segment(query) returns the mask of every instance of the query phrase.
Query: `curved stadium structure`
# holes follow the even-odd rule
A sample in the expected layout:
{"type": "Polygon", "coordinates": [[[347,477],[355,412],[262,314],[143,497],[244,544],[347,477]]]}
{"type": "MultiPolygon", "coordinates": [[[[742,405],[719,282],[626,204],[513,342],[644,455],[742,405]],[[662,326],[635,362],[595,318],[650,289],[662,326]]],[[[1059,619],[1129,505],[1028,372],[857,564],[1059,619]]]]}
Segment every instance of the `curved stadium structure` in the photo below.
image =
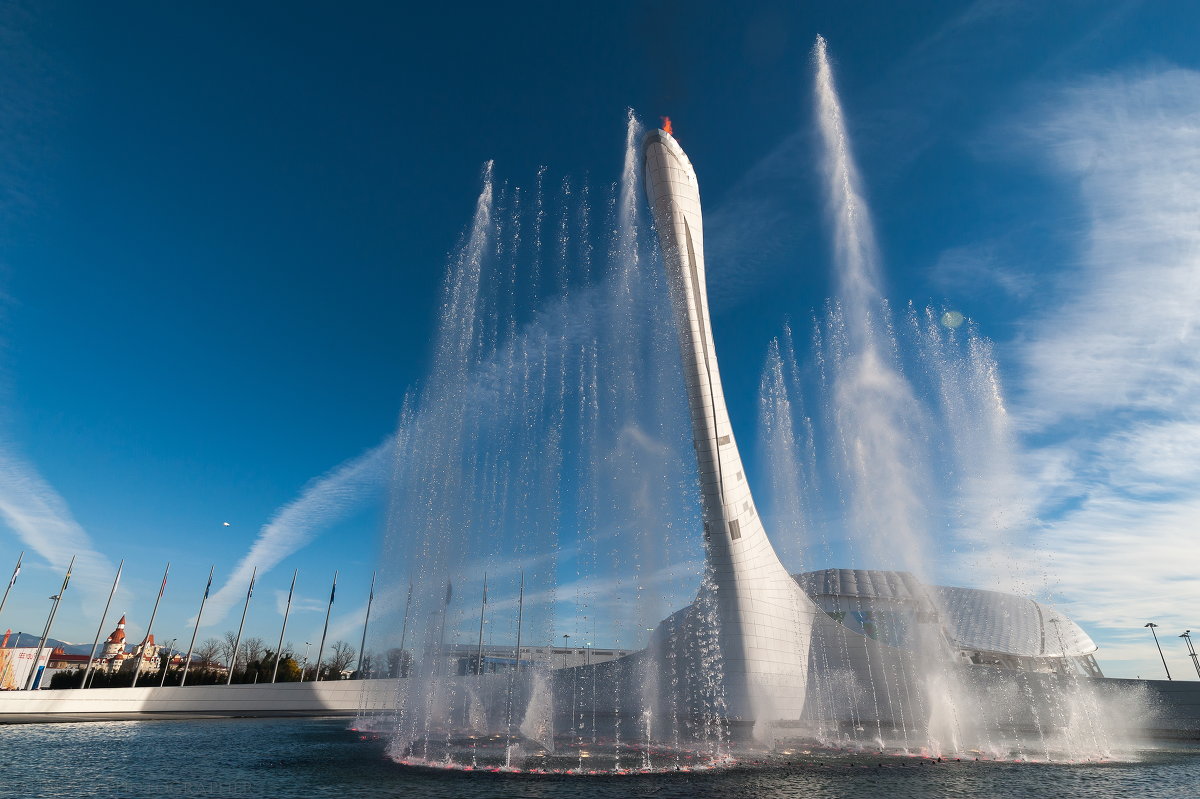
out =
{"type": "Polygon", "coordinates": [[[1067,675],[1075,673],[1093,677],[1103,676],[1093,656],[1098,648],[1086,632],[1061,612],[1030,599],[996,591],[946,586],[928,586],[908,572],[874,570],[828,569],[795,575],[796,581],[826,614],[852,632],[894,647],[908,647],[916,624],[935,622],[958,661],[965,665],[982,665],[1008,670],[1067,675]]]}

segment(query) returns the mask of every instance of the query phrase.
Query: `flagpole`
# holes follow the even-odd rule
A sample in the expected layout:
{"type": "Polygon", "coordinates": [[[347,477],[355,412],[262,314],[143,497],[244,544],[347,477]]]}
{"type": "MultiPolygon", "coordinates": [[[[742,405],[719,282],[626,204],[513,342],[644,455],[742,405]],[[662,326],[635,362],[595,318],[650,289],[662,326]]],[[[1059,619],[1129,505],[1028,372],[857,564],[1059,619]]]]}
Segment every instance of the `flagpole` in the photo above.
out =
{"type": "Polygon", "coordinates": [[[36,650],[31,671],[26,686],[26,690],[32,690],[35,682],[39,678],[38,665],[41,653],[49,636],[50,630],[63,595],[69,583],[72,573],[73,566],[76,556],[73,555],[60,590],[58,594],[52,597],[53,603],[43,634],[36,650]]]}
{"type": "Polygon", "coordinates": [[[201,604],[197,615],[191,640],[187,654],[184,660],[184,667],[182,672],[180,685],[181,687],[185,684],[188,671],[190,666],[190,662],[198,632],[198,629],[206,602],[210,591],[215,564],[210,567],[210,572],[202,598],[201,604]]]}
{"type": "Polygon", "coordinates": [[[520,572],[519,605],[515,665],[515,673],[509,680],[508,690],[506,702],[506,714],[507,736],[506,752],[508,752],[512,736],[512,697],[514,685],[520,670],[520,646],[523,605],[523,590],[524,586],[523,575],[523,568],[520,572]]]}
{"type": "Polygon", "coordinates": [[[134,668],[134,672],[131,687],[136,687],[140,674],[142,662],[144,660],[146,647],[149,646],[149,642],[158,607],[164,593],[170,567],[170,563],[168,562],[165,570],[159,593],[154,604],[141,651],[138,656],[138,660],[134,668]]]}
{"type": "Polygon", "coordinates": [[[487,585],[486,572],[485,570],[483,581],[483,591],[481,607],[476,667],[476,675],[482,675],[483,671],[483,640],[484,620],[485,610],[487,602],[487,585]]]}
{"type": "Polygon", "coordinates": [[[110,608],[111,602],[119,583],[123,568],[123,558],[120,563],[101,618],[91,650],[88,663],[79,688],[85,688],[92,669],[95,658],[96,649],[106,621],[107,614],[110,608]]]}
{"type": "Polygon", "coordinates": [[[7,601],[9,593],[15,582],[20,572],[24,553],[23,550],[20,554],[12,575],[3,595],[3,597],[0,601],[0,613],[2,613],[7,601]]]}
{"type": "Polygon", "coordinates": [[[523,595],[524,589],[523,568],[520,573],[519,604],[517,627],[516,656],[516,671],[520,673],[520,653],[523,613],[523,595]]]}
{"type": "Polygon", "coordinates": [[[330,598],[327,607],[327,611],[322,636],[320,642],[316,664],[316,681],[320,681],[321,668],[323,649],[325,644],[331,610],[336,591],[336,584],[338,573],[337,569],[335,571],[330,598]]]}
{"type": "Polygon", "coordinates": [[[400,673],[395,676],[400,677],[406,676],[404,672],[405,645],[409,614],[413,586],[410,574],[410,582],[408,587],[402,631],[402,635],[400,641],[400,662],[397,669],[400,673]]]}
{"type": "Polygon", "coordinates": [[[363,679],[362,670],[365,648],[365,644],[369,622],[371,608],[373,601],[373,591],[377,572],[373,571],[371,581],[367,608],[364,620],[364,625],[359,654],[358,665],[356,670],[360,679],[363,679]]]}
{"type": "Polygon", "coordinates": [[[236,664],[237,653],[240,646],[240,642],[248,609],[248,605],[251,598],[255,580],[257,567],[255,566],[252,571],[252,575],[244,605],[243,612],[228,668],[227,681],[227,685],[231,684],[232,678],[236,664]]]}
{"type": "Polygon", "coordinates": [[[284,615],[283,622],[275,656],[275,662],[271,682],[275,684],[282,654],[282,646],[293,597],[294,589],[299,569],[295,569],[291,583],[284,615]]]}
{"type": "Polygon", "coordinates": [[[448,613],[448,609],[452,599],[452,580],[447,579],[447,588],[441,618],[439,634],[439,643],[437,653],[437,657],[439,661],[446,661],[447,672],[449,670],[449,665],[448,661],[445,657],[445,646],[444,642],[445,636],[446,620],[448,613]]]}

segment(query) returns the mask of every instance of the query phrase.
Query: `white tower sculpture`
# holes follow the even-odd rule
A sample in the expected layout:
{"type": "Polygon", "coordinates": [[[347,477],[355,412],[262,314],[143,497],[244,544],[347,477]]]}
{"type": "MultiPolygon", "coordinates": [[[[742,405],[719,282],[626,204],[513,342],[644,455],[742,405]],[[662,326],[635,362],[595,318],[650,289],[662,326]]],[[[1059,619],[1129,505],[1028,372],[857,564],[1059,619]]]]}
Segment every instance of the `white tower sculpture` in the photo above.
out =
{"type": "Polygon", "coordinates": [[[719,637],[725,680],[725,699],[730,717],[743,722],[757,722],[756,735],[772,722],[799,719],[804,708],[811,630],[819,610],[785,569],[769,541],[754,504],[726,408],[707,308],[701,205],[696,175],[685,153],[671,134],[661,129],[647,133],[643,146],[646,190],[663,253],[678,330],[696,454],[700,476],[708,555],[715,579],[720,628],[719,637]]]}

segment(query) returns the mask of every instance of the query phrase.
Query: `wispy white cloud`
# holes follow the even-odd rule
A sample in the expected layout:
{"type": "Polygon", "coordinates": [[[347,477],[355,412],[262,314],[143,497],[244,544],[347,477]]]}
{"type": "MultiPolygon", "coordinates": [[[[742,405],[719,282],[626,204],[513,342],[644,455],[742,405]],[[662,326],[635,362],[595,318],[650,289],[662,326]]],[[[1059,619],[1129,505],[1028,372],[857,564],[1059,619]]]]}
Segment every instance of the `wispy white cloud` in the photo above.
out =
{"type": "Polygon", "coordinates": [[[90,537],[74,518],[66,502],[31,465],[0,442],[0,517],[25,545],[43,559],[57,572],[64,573],[72,557],[76,558],[71,586],[82,593],[86,602],[103,601],[115,573],[115,568],[108,559],[96,550],[90,537]]]}
{"type": "Polygon", "coordinates": [[[247,553],[239,562],[225,583],[211,596],[204,618],[204,627],[219,623],[244,593],[255,568],[261,576],[287,557],[307,544],[324,528],[353,513],[368,498],[381,492],[391,466],[394,449],[393,439],[390,434],[382,442],[309,482],[296,499],[279,509],[270,521],[264,525],[247,553]]]}
{"type": "MultiPolygon", "coordinates": [[[[326,601],[319,598],[311,598],[299,596],[293,596],[291,606],[291,613],[318,612],[323,611],[326,607],[326,601]]],[[[276,590],[274,594],[276,612],[282,617],[287,609],[288,592],[283,590],[276,590]]]]}
{"type": "Polygon", "coordinates": [[[1174,70],[1157,74],[1101,80],[1072,89],[1034,132],[1037,143],[1048,150],[1054,167],[1077,186],[1087,213],[1078,269],[1067,270],[1060,289],[1066,301],[1030,326],[1026,354],[1029,421],[1041,425],[1121,408],[1171,412],[1193,407],[1200,382],[1200,355],[1196,327],[1200,312],[1200,155],[1200,73],[1174,70]]]}
{"type": "Polygon", "coordinates": [[[1041,470],[1037,500],[1045,528],[1041,549],[1066,610],[1103,642],[1110,640],[1120,670],[1155,675],[1157,654],[1141,625],[1154,619],[1171,637],[1200,621],[1190,615],[1200,603],[1200,538],[1200,339],[1200,92],[1200,72],[1174,69],[1107,76],[1064,89],[1027,128],[1038,151],[1048,154],[1053,171],[1075,187],[1083,209],[1077,263],[1064,271],[1057,293],[1061,301],[1026,324],[1020,353],[1025,371],[1016,408],[1027,435],[1039,445],[1028,453],[1041,470]]]}
{"type": "Polygon", "coordinates": [[[1003,243],[996,241],[988,241],[950,248],[942,252],[930,271],[929,277],[934,286],[950,295],[975,297],[992,293],[997,289],[1015,299],[1020,300],[1026,299],[1035,290],[1037,281],[1033,275],[1014,267],[1012,259],[1005,257],[1003,243]]]}

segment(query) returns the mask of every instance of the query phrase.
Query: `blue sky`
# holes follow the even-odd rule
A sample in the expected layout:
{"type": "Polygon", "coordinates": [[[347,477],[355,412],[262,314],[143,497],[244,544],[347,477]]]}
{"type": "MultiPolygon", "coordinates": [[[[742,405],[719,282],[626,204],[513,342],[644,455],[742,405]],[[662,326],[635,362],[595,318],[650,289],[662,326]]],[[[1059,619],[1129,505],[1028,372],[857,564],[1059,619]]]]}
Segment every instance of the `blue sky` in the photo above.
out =
{"type": "MultiPolygon", "coordinates": [[[[277,564],[261,578],[255,602],[285,589],[295,567],[309,608],[295,618],[293,641],[317,634],[333,568],[342,570],[335,624],[350,640],[375,559],[383,507],[378,448],[394,428],[404,396],[426,375],[445,262],[471,218],[483,162],[494,158],[498,176],[530,186],[539,167],[604,186],[620,177],[626,107],[648,122],[669,113],[705,188],[711,306],[728,396],[744,448],[752,448],[762,360],[787,319],[805,322],[835,289],[814,155],[810,50],[818,32],[827,38],[877,233],[887,294],[895,306],[949,303],[993,342],[1015,442],[1005,488],[1030,509],[1027,532],[1058,601],[1102,643],[1101,662],[1111,674],[1157,674],[1144,620],[1162,623],[1174,673],[1189,673],[1174,635],[1199,623],[1200,415],[1195,323],[1200,312],[1200,62],[1200,12],[1186,2],[757,4],[749,11],[718,3],[532,4],[519,12],[495,3],[407,11],[394,4],[121,4],[92,8],[52,2],[5,5],[0,31],[0,570],[26,549],[26,564],[0,626],[36,632],[69,555],[90,553],[55,627],[56,637],[89,642],[113,566],[128,562],[117,611],[144,625],[166,560],[173,573],[155,632],[183,636],[212,562],[220,587],[267,527],[277,564]]],[[[273,641],[279,616],[265,600],[248,625],[273,641]]],[[[213,634],[237,624],[232,611],[207,630],[213,634]]]]}

